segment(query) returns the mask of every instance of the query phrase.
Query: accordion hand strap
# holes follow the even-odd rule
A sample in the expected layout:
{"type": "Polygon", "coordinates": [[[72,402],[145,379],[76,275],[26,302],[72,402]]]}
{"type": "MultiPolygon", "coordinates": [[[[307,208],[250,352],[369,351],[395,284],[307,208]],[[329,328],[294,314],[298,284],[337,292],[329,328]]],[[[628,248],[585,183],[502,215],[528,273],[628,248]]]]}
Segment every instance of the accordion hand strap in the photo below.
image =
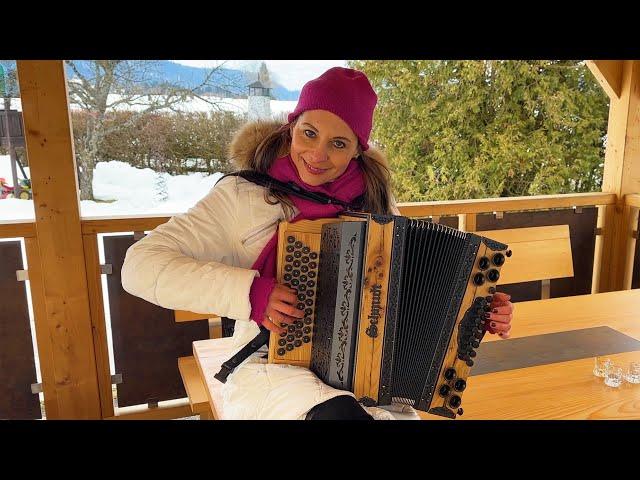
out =
{"type": "Polygon", "coordinates": [[[284,182],[276,179],[267,174],[262,173],[250,170],[244,170],[223,175],[218,181],[227,176],[238,176],[258,185],[276,190],[290,195],[294,195],[317,203],[328,205],[335,204],[350,210],[358,210],[362,208],[362,203],[364,195],[356,198],[354,202],[349,203],[319,192],[312,192],[305,190],[293,182],[284,182]]]}

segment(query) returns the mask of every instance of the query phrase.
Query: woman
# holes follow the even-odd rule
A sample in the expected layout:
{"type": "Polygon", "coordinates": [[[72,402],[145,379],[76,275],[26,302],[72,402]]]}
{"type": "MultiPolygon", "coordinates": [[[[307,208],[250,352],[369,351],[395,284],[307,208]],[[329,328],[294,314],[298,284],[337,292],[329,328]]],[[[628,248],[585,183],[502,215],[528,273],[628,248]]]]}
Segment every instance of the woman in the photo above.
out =
{"type": "MultiPolygon", "coordinates": [[[[126,291],[165,308],[214,313],[237,320],[232,342],[237,351],[256,336],[261,325],[273,332],[282,333],[281,323],[289,324],[304,316],[296,307],[295,291],[275,281],[277,227],[279,221],[335,217],[343,209],[335,204],[325,205],[271,191],[236,176],[224,178],[199,202],[186,213],[174,217],[128,249],[122,271],[122,283],[126,291]]],[[[239,167],[265,173],[281,181],[293,181],[305,190],[323,193],[347,203],[360,201],[364,211],[382,214],[399,214],[391,195],[389,173],[385,157],[368,144],[377,97],[365,75],[352,69],[336,67],[304,85],[295,111],[288,115],[288,124],[258,123],[245,126],[235,137],[231,146],[231,156],[239,167]]],[[[372,419],[350,393],[325,385],[307,368],[262,363],[253,355],[229,376],[223,392],[225,417],[258,419],[349,418],[372,419]]],[[[495,294],[486,330],[508,338],[513,307],[507,295],[495,294]]],[[[368,409],[382,419],[386,412],[380,409],[368,409]]]]}

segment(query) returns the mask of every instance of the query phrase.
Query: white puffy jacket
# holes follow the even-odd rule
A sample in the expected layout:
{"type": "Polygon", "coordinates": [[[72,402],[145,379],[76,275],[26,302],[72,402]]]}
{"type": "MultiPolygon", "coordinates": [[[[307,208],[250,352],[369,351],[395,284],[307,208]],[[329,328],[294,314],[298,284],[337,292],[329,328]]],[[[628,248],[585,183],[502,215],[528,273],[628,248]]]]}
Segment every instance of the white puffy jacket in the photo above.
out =
{"type": "MultiPolygon", "coordinates": [[[[121,272],[123,289],[132,294],[164,308],[216,314],[237,320],[233,339],[234,347],[238,350],[259,333],[259,327],[249,319],[251,311],[249,292],[253,279],[260,274],[251,267],[285,215],[281,204],[271,205],[264,201],[264,188],[238,177],[225,177],[207,195],[185,213],[175,216],[155,229],[128,249],[121,272]]],[[[314,406],[336,396],[350,393],[330,387],[321,381],[308,369],[293,366],[257,363],[255,356],[246,361],[229,376],[223,392],[225,417],[243,419],[273,418],[282,419],[301,419],[314,406]]],[[[237,152],[238,140],[246,139],[247,131],[253,132],[255,124],[248,126],[237,135],[234,145],[237,152]]],[[[259,135],[248,143],[261,140],[259,135]]]]}

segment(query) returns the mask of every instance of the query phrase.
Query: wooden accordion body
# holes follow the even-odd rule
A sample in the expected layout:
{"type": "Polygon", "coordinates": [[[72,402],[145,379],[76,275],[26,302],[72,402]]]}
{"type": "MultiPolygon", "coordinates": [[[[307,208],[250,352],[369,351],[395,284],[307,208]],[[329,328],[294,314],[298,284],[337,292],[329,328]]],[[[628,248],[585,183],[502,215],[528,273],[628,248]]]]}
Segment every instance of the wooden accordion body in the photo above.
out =
{"type": "Polygon", "coordinates": [[[408,404],[419,410],[451,418],[460,413],[461,396],[483,334],[482,323],[506,257],[511,254],[505,245],[472,233],[465,233],[442,225],[403,217],[350,213],[337,218],[280,223],[278,240],[277,281],[298,290],[298,308],[305,311],[305,317],[288,326],[285,334],[270,334],[269,362],[307,366],[326,383],[340,389],[352,391],[359,400],[368,405],[387,405],[393,402],[408,404]]]}

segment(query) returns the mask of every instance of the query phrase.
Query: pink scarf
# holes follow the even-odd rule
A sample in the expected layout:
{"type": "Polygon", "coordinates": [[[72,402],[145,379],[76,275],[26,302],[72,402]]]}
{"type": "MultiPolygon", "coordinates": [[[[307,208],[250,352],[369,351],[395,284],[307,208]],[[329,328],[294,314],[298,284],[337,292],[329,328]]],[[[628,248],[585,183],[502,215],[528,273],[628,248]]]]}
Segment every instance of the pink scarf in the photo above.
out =
{"type": "MultiPolygon", "coordinates": [[[[312,186],[307,184],[300,178],[297,169],[289,155],[276,159],[268,172],[273,178],[286,182],[292,181],[307,191],[320,192],[345,202],[351,202],[365,192],[365,185],[364,176],[358,160],[351,160],[344,173],[334,181],[318,186],[312,186]]],[[[260,278],[255,278],[251,288],[250,297],[252,308],[251,318],[261,325],[269,296],[275,284],[276,271],[277,241],[278,235],[276,231],[253,264],[252,269],[260,271],[260,278]]],[[[344,210],[344,207],[332,204],[325,205],[291,195],[290,199],[300,212],[289,222],[294,222],[304,219],[314,219],[335,217],[344,210]]]]}

